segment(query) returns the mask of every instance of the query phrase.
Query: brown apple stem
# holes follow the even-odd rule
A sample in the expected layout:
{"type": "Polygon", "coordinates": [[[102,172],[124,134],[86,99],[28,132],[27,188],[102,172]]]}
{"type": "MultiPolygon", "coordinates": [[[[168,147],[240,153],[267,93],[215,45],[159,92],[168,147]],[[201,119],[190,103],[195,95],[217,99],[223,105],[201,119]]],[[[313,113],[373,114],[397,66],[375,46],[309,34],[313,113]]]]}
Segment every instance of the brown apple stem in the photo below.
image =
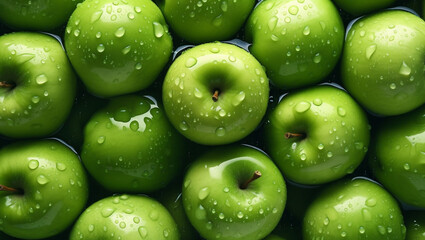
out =
{"type": "Polygon", "coordinates": [[[250,183],[259,178],[262,176],[261,172],[257,170],[257,171],[254,172],[253,176],[249,179],[243,184],[239,187],[242,189],[246,189],[250,183]]]}
{"type": "Polygon", "coordinates": [[[0,81],[0,88],[13,88],[14,86],[15,85],[11,83],[6,81],[0,81]]]}
{"type": "Polygon", "coordinates": [[[213,101],[216,102],[218,101],[219,91],[220,90],[215,90],[212,97],[213,101]]]}
{"type": "Polygon", "coordinates": [[[299,137],[305,137],[305,136],[304,134],[296,133],[286,132],[285,134],[285,138],[287,139],[299,137]]]}
{"type": "Polygon", "coordinates": [[[12,193],[16,193],[20,192],[18,189],[12,188],[2,185],[0,185],[0,191],[4,191],[12,193]]]}

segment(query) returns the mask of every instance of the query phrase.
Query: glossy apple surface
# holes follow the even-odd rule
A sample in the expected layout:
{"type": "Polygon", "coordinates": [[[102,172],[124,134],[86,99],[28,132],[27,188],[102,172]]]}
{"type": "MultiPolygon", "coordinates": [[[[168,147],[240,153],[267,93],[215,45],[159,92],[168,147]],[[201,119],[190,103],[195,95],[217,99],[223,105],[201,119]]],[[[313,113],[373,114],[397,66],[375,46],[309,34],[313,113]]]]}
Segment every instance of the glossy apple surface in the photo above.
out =
{"type": "Polygon", "coordinates": [[[362,161],[369,143],[369,132],[368,121],[365,113],[361,108],[344,90],[331,86],[324,85],[310,88],[291,93],[284,97],[275,109],[271,113],[265,126],[265,138],[267,151],[286,177],[297,183],[306,184],[321,184],[338,179],[349,173],[353,172],[362,161]]]}
{"type": "Polygon", "coordinates": [[[76,7],[77,4],[84,0],[34,0],[28,1],[6,0],[2,0],[0,3],[0,21],[15,29],[26,30],[45,31],[52,30],[66,24],[69,17],[76,7]]]}
{"type": "Polygon", "coordinates": [[[253,8],[256,2],[255,0],[231,1],[212,1],[182,0],[178,1],[172,0],[162,0],[160,4],[162,7],[163,12],[172,29],[182,38],[192,43],[202,43],[228,39],[232,37],[238,32],[253,8]]]}
{"type": "Polygon", "coordinates": [[[307,211],[303,224],[303,239],[384,239],[401,240],[405,238],[406,229],[403,223],[403,217],[397,202],[392,196],[376,183],[363,179],[360,178],[351,180],[339,182],[331,186],[322,193],[310,206],[307,211]]]}
{"type": "Polygon", "coordinates": [[[184,179],[182,196],[184,208],[189,220],[202,237],[209,239],[261,239],[268,235],[278,223],[282,215],[286,201],[286,186],[283,178],[279,170],[267,156],[259,150],[246,146],[230,146],[211,150],[196,160],[187,171],[184,179]],[[259,172],[260,178],[254,178],[259,172]]]}
{"type": "Polygon", "coordinates": [[[151,0],[128,0],[124,1],[102,0],[86,0],[73,12],[66,28],[65,39],[65,45],[71,63],[89,91],[95,95],[103,97],[110,97],[138,91],[146,88],[152,84],[170,57],[173,44],[164,18],[158,7],[151,0]]]}
{"type": "Polygon", "coordinates": [[[344,35],[344,26],[337,10],[330,0],[268,0],[260,3],[251,14],[246,26],[246,36],[252,44],[250,51],[265,67],[271,82],[280,89],[291,89],[311,85],[320,82],[330,73],[337,63],[342,50],[344,35]]]}
{"type": "Polygon", "coordinates": [[[18,32],[0,36],[0,135],[15,138],[25,138],[44,137],[50,135],[57,130],[63,124],[72,108],[75,95],[76,82],[74,73],[65,53],[60,43],[54,37],[39,33],[18,32]]]}
{"type": "Polygon", "coordinates": [[[87,208],[78,219],[73,228],[70,236],[70,240],[89,239],[120,239],[124,240],[139,239],[165,239],[176,240],[180,239],[178,230],[175,222],[165,207],[155,200],[145,196],[129,195],[115,195],[98,201],[87,208]]]}
{"type": "Polygon", "coordinates": [[[374,134],[374,140],[372,141],[369,161],[374,175],[395,197],[408,204],[418,207],[425,208],[425,181],[424,177],[425,173],[425,157],[423,153],[425,152],[425,108],[422,107],[417,110],[397,117],[382,119],[374,134]]]}
{"type": "Polygon", "coordinates": [[[372,1],[366,0],[358,0],[354,1],[350,0],[334,0],[334,1],[336,5],[352,15],[357,16],[367,13],[369,13],[377,10],[386,8],[390,6],[395,3],[395,0],[376,0],[372,1]]]}
{"type": "Polygon", "coordinates": [[[216,42],[196,46],[186,51],[174,61],[168,71],[164,81],[162,94],[165,110],[169,119],[175,128],[183,135],[194,142],[207,145],[217,145],[230,143],[240,140],[252,132],[259,124],[266,112],[269,94],[269,83],[266,75],[261,65],[254,57],[244,50],[234,45],[216,42]]]}
{"type": "Polygon", "coordinates": [[[88,195],[88,186],[84,169],[76,153],[59,141],[51,139],[15,143],[0,149],[0,184],[18,191],[0,190],[0,231],[17,238],[30,239],[43,239],[57,234],[69,227],[84,209],[88,195]]]}
{"type": "Polygon", "coordinates": [[[172,126],[168,121],[162,108],[155,99],[134,95],[127,95],[111,99],[106,107],[95,113],[88,122],[84,131],[84,139],[81,156],[83,163],[91,175],[104,187],[115,192],[128,192],[147,193],[165,187],[171,180],[179,174],[182,169],[186,154],[185,145],[185,140],[172,126]]]}
{"type": "Polygon", "coordinates": [[[362,105],[373,113],[381,115],[399,115],[417,108],[425,102],[425,77],[424,73],[425,37],[425,21],[409,12],[398,10],[392,10],[378,13],[357,20],[348,33],[341,62],[341,72],[343,84],[353,97],[362,105]]]}

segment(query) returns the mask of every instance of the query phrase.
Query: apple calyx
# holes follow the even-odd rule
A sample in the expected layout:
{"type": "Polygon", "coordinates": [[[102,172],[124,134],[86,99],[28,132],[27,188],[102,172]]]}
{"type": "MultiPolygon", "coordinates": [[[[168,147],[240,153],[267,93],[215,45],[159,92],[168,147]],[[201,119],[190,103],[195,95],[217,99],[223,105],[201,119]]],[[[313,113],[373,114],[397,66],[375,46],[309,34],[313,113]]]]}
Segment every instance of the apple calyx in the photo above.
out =
{"type": "Polygon", "coordinates": [[[285,137],[286,139],[297,138],[304,138],[305,136],[305,134],[299,133],[295,133],[287,132],[285,133],[285,137]]]}
{"type": "Polygon", "coordinates": [[[16,85],[7,81],[0,81],[0,88],[14,88],[15,86],[16,85]]]}
{"type": "Polygon", "coordinates": [[[17,189],[5,186],[0,184],[0,192],[5,191],[5,192],[14,193],[20,193],[21,191],[17,189]]]}
{"type": "Polygon", "coordinates": [[[262,175],[260,171],[256,170],[251,178],[246,181],[246,182],[241,185],[240,186],[241,189],[246,189],[250,183],[257,179],[261,177],[262,175]]]}
{"type": "Polygon", "coordinates": [[[216,102],[218,101],[218,97],[220,93],[221,92],[217,89],[215,89],[213,95],[212,94],[212,99],[215,103],[216,102]]]}

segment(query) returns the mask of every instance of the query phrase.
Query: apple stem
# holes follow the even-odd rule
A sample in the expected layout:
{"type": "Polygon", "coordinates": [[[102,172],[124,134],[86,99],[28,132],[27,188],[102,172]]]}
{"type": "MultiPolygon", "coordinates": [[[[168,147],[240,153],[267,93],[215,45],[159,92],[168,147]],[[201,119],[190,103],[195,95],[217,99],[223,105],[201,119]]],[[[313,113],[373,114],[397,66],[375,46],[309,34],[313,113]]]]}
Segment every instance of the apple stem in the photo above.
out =
{"type": "Polygon", "coordinates": [[[303,137],[305,136],[304,134],[296,133],[287,132],[286,134],[285,132],[285,138],[287,139],[299,137],[303,137]]]}
{"type": "Polygon", "coordinates": [[[0,81],[0,88],[10,88],[14,87],[14,84],[10,83],[6,81],[0,81]]]}
{"type": "Polygon", "coordinates": [[[21,192],[17,189],[8,187],[0,184],[0,192],[3,191],[14,193],[16,193],[21,192]]]}
{"type": "Polygon", "coordinates": [[[246,181],[246,182],[239,187],[242,189],[246,189],[250,183],[257,179],[261,177],[262,175],[260,171],[256,170],[251,178],[246,181]]]}
{"type": "Polygon", "coordinates": [[[213,94],[212,98],[214,102],[217,102],[218,100],[219,92],[220,91],[216,89],[213,94]]]}

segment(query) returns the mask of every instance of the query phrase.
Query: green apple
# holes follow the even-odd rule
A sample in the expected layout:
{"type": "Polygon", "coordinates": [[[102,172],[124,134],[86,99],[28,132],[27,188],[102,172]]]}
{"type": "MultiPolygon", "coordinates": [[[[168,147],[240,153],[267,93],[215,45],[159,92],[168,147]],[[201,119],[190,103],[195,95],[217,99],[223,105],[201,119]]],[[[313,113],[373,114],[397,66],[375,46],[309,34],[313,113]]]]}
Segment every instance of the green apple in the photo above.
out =
{"type": "Polygon", "coordinates": [[[423,211],[409,211],[405,213],[405,223],[407,231],[406,232],[406,240],[421,240],[425,239],[425,212],[423,211]]]}
{"type": "Polygon", "coordinates": [[[250,51],[266,68],[271,82],[279,88],[290,89],[312,85],[321,81],[333,70],[339,59],[342,49],[344,38],[344,26],[336,8],[330,0],[269,0],[261,2],[255,9],[246,24],[246,34],[248,39],[252,44],[250,51]]]}
{"type": "Polygon", "coordinates": [[[182,181],[177,181],[172,184],[157,194],[158,195],[157,199],[165,206],[170,213],[174,219],[176,223],[179,230],[181,239],[186,240],[196,239],[200,239],[199,235],[193,227],[188,219],[184,210],[182,199],[182,181]]]}
{"type": "Polygon", "coordinates": [[[76,81],[72,68],[61,45],[54,37],[39,33],[20,32],[0,36],[0,135],[15,138],[25,138],[42,137],[50,135],[59,129],[66,119],[72,107],[75,95],[76,81]]]}
{"type": "Polygon", "coordinates": [[[124,240],[149,239],[163,239],[176,240],[180,239],[178,230],[175,222],[165,207],[155,200],[145,196],[129,195],[117,195],[102,199],[93,204],[84,211],[75,224],[70,235],[70,240],[89,239],[120,239],[124,240]]]}
{"type": "Polygon", "coordinates": [[[281,218],[286,202],[286,186],[283,178],[279,170],[269,158],[263,152],[248,146],[227,146],[209,151],[194,162],[187,171],[184,179],[182,196],[184,208],[189,220],[202,237],[209,239],[216,239],[231,240],[241,239],[248,240],[265,238],[275,227],[281,218]]]}
{"type": "Polygon", "coordinates": [[[425,46],[425,22],[420,18],[408,12],[400,10],[391,10],[382,12],[362,18],[354,23],[348,33],[341,62],[341,70],[342,80],[346,88],[360,104],[375,114],[384,115],[396,115],[408,112],[425,103],[425,70],[424,66],[425,46]]]}
{"type": "Polygon", "coordinates": [[[267,151],[286,177],[295,182],[303,184],[320,184],[333,181],[353,172],[362,161],[369,143],[369,130],[368,121],[365,113],[357,103],[344,91],[336,87],[324,85],[310,88],[289,94],[283,98],[276,108],[272,111],[265,126],[265,138],[267,151]]]}
{"type": "Polygon", "coordinates": [[[85,171],[77,155],[69,147],[54,139],[20,142],[9,145],[0,150],[0,231],[17,238],[28,239],[43,239],[57,234],[69,227],[83,210],[87,200],[88,188],[85,171]]]}
{"type": "Polygon", "coordinates": [[[69,59],[89,91],[95,95],[103,97],[110,97],[138,91],[146,88],[152,84],[169,59],[172,49],[172,41],[164,18],[158,7],[151,0],[128,0],[124,1],[104,0],[86,0],[73,12],[66,27],[65,44],[69,59]]]}
{"type": "Polygon", "coordinates": [[[171,122],[178,131],[189,139],[197,143],[208,145],[214,145],[225,144],[237,141],[250,134],[259,124],[266,112],[269,94],[269,83],[266,75],[261,65],[254,57],[244,50],[236,46],[224,43],[215,42],[197,46],[186,51],[175,60],[168,71],[163,84],[163,100],[166,113],[171,122]]]}
{"type": "Polygon", "coordinates": [[[390,118],[386,118],[380,121],[374,134],[374,138],[371,145],[370,163],[374,176],[396,197],[400,200],[410,205],[425,208],[425,145],[425,107],[422,107],[417,110],[400,116],[390,118]]]}
{"type": "Polygon", "coordinates": [[[374,1],[366,0],[358,0],[354,1],[350,0],[333,0],[337,6],[341,8],[352,15],[357,16],[367,13],[368,13],[388,7],[395,3],[396,0],[372,0],[374,1]]]}
{"type": "Polygon", "coordinates": [[[159,0],[163,13],[174,32],[182,38],[192,43],[202,43],[220,40],[225,40],[234,36],[242,26],[248,16],[253,8],[256,2],[255,0],[250,0],[236,1],[230,0],[214,1],[182,0],[178,1],[172,0],[159,0]]]}
{"type": "Polygon", "coordinates": [[[19,29],[41,31],[46,31],[55,29],[65,24],[69,17],[76,7],[78,3],[82,2],[84,0],[33,0],[29,1],[11,0],[2,0],[0,3],[0,21],[15,29],[19,29]]]}
{"type": "Polygon", "coordinates": [[[406,232],[401,211],[395,199],[379,185],[371,181],[360,178],[336,183],[328,188],[316,199],[313,202],[308,209],[303,224],[303,235],[304,239],[374,239],[403,240],[406,232]]]}
{"type": "Polygon", "coordinates": [[[185,145],[185,140],[172,126],[168,121],[162,109],[153,98],[131,95],[127,95],[111,99],[106,107],[96,112],[87,123],[84,132],[84,139],[81,156],[83,163],[91,175],[106,189],[117,192],[131,192],[144,193],[154,191],[164,187],[178,175],[182,169],[186,154],[185,145]]]}

